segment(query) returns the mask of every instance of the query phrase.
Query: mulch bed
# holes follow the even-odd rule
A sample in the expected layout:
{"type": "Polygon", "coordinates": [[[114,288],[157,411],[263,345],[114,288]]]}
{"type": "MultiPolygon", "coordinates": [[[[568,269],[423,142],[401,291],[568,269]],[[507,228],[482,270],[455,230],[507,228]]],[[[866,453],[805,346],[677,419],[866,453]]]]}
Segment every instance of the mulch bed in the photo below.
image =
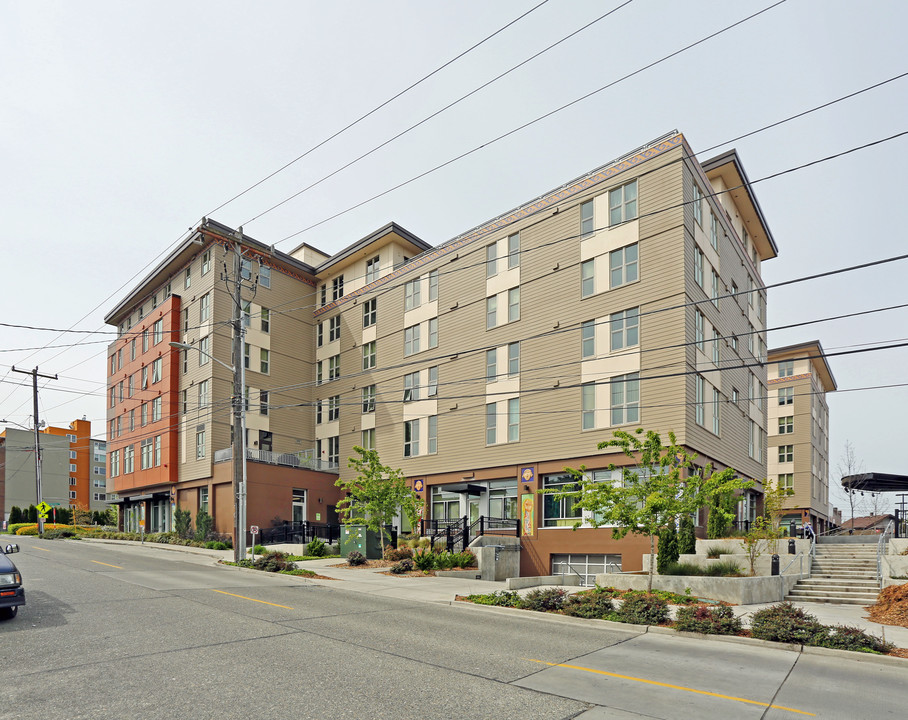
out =
{"type": "Polygon", "coordinates": [[[329,567],[352,569],[356,570],[363,569],[373,569],[393,566],[397,562],[384,560],[366,560],[365,563],[358,565],[350,565],[349,563],[345,562],[335,565],[329,567]]]}
{"type": "Polygon", "coordinates": [[[871,620],[881,624],[908,627],[908,584],[890,586],[881,591],[876,604],[865,608],[868,612],[871,620]]]}

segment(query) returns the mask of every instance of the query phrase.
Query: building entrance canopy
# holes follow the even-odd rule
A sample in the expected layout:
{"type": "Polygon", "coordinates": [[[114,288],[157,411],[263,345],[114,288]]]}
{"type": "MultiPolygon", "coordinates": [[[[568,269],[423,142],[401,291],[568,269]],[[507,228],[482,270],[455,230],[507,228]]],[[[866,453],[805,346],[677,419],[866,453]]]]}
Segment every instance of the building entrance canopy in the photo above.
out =
{"type": "Polygon", "coordinates": [[[842,487],[847,490],[877,492],[908,492],[908,475],[900,475],[884,473],[862,473],[843,477],[841,481],[842,487]]]}

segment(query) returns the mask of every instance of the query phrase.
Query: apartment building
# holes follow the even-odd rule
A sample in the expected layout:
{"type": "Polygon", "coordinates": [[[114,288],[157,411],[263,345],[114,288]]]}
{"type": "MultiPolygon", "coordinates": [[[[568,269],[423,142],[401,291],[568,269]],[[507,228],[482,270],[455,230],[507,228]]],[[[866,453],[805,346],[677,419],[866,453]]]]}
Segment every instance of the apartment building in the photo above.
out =
{"type": "Polygon", "coordinates": [[[104,441],[92,439],[92,423],[85,418],[75,420],[65,428],[52,426],[41,429],[42,434],[64,437],[69,441],[68,459],[69,465],[69,480],[68,505],[91,511],[102,511],[107,509],[106,496],[106,480],[105,475],[106,457],[103,449],[104,441]]]}
{"type": "MultiPolygon", "coordinates": [[[[609,464],[633,464],[628,457],[596,449],[616,429],[670,431],[705,464],[731,468],[759,484],[741,498],[740,519],[753,519],[766,470],[765,294],[760,265],[777,254],[776,245],[735,151],[699,163],[681,134],[673,132],[434,248],[393,222],[331,256],[304,244],[286,255],[242,235],[250,278],[259,273],[256,295],[243,291],[251,328],[267,317],[269,328],[248,336],[250,446],[306,458],[312,469],[298,479],[271,479],[279,465],[250,462],[249,523],[273,517],[332,518],[327,509],[338,498],[332,480],[349,472],[345,463],[356,445],[377,449],[384,463],[402,469],[426,502],[426,523],[502,519],[520,522],[522,574],[543,575],[567,566],[589,578],[608,564],[637,569],[650,540],[633,536],[615,542],[607,528],[597,528],[568,502],[538,492],[565,486],[564,468],[584,466],[593,478],[612,480],[609,464]],[[262,268],[269,268],[269,287],[262,288],[262,268]]],[[[217,453],[230,446],[230,371],[168,346],[170,337],[194,344],[230,364],[230,297],[210,267],[229,267],[235,231],[208,220],[106,318],[121,331],[110,351],[110,474],[127,510],[153,498],[191,508],[215,504],[217,528],[230,529],[230,468],[217,453]],[[152,449],[149,471],[136,465],[135,447],[143,440],[154,448],[159,433],[162,448],[171,448],[170,469],[160,471],[152,449]],[[127,422],[132,411],[160,396],[159,427],[127,422]],[[129,380],[160,356],[162,368],[147,384],[129,380]]]]}
{"type": "MultiPolygon", "coordinates": [[[[0,434],[0,499],[2,503],[2,519],[8,521],[11,508],[15,506],[24,509],[37,504],[35,454],[35,431],[7,427],[0,434]]],[[[49,434],[41,437],[42,463],[42,499],[52,506],[67,507],[77,499],[71,497],[71,439],[61,435],[49,434]]]]}
{"type": "Polygon", "coordinates": [[[786,512],[782,519],[783,525],[796,528],[808,519],[816,531],[820,532],[837,523],[834,510],[829,503],[829,463],[828,430],[829,413],[825,393],[835,391],[837,386],[819,340],[769,350],[768,360],[769,444],[767,463],[767,477],[770,482],[778,483],[792,492],[783,505],[786,512]]]}

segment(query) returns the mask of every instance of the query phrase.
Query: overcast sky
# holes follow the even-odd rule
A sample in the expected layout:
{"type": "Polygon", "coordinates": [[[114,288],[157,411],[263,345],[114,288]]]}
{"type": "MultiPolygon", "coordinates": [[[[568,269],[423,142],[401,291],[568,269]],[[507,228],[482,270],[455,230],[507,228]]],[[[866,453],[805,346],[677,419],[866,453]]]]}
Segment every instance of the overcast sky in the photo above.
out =
{"type": "MultiPolygon", "coordinates": [[[[1,323],[105,332],[94,336],[0,327],[0,417],[28,425],[32,409],[28,377],[10,373],[10,365],[60,376],[41,385],[41,417],[56,426],[86,415],[104,435],[105,348],[112,336],[102,317],[183,233],[215,208],[535,6],[540,0],[364,2],[156,2],[0,0],[0,229],[3,245],[1,323]]],[[[736,146],[751,181],[906,131],[908,77],[729,145],[730,139],[908,71],[904,32],[908,24],[908,2],[789,0],[761,15],[492,145],[488,141],[773,4],[766,2],[636,0],[322,184],[250,223],[251,218],[619,5],[624,0],[551,0],[274,178],[210,215],[286,252],[304,241],[332,253],[392,220],[435,245],[676,128],[685,137],[702,160],[736,146]],[[484,143],[483,150],[291,239],[287,237],[484,143]]],[[[905,253],[903,164],[908,138],[903,137],[758,184],[754,187],[779,248],[779,257],[763,265],[766,284],[905,253]]],[[[835,393],[829,397],[831,473],[848,439],[867,470],[908,473],[903,448],[908,387],[835,393]]],[[[906,260],[769,291],[769,328],[907,302],[906,260]]],[[[908,339],[908,309],[769,332],[770,348],[818,338],[830,353],[908,339]]],[[[908,383],[908,348],[829,358],[840,390],[908,383]]]]}

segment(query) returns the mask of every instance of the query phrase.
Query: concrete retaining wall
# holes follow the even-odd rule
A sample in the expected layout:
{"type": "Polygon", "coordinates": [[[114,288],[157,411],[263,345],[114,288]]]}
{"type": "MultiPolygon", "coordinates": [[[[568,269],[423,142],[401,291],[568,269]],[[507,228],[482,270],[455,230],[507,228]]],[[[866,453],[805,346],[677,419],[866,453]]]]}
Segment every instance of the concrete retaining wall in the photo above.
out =
{"type": "MultiPolygon", "coordinates": [[[[698,597],[713,599],[740,605],[762,603],[779,602],[794,586],[801,577],[799,575],[771,576],[736,578],[719,578],[688,576],[662,576],[656,575],[653,579],[653,588],[683,594],[689,589],[690,593],[698,597]]],[[[596,583],[601,586],[625,589],[646,590],[648,582],[647,575],[610,573],[596,575],[596,583]]]]}
{"type": "Polygon", "coordinates": [[[908,538],[894,538],[889,541],[888,554],[893,555],[899,555],[908,550],[908,538]]]}
{"type": "Polygon", "coordinates": [[[479,571],[482,580],[495,581],[503,581],[509,578],[516,578],[520,573],[520,538],[511,536],[484,535],[477,538],[470,543],[469,548],[477,558],[479,571]]]}
{"type": "MultiPolygon", "coordinates": [[[[750,563],[746,554],[723,554],[717,559],[710,559],[702,555],[680,555],[680,561],[693,563],[705,568],[712,564],[725,561],[735,562],[741,568],[742,572],[750,574],[750,563]]],[[[794,555],[780,554],[780,572],[786,575],[798,574],[802,572],[806,576],[810,575],[812,564],[812,558],[806,554],[801,561],[794,555]]],[[[757,558],[754,567],[756,576],[770,576],[772,558],[768,551],[757,558]]],[[[643,569],[646,573],[650,566],[650,555],[643,555],[643,569]]]]}
{"type": "Polygon", "coordinates": [[[526,577],[511,577],[506,579],[506,590],[517,590],[534,587],[545,586],[580,586],[581,578],[574,574],[567,574],[563,575],[526,577]]]}

